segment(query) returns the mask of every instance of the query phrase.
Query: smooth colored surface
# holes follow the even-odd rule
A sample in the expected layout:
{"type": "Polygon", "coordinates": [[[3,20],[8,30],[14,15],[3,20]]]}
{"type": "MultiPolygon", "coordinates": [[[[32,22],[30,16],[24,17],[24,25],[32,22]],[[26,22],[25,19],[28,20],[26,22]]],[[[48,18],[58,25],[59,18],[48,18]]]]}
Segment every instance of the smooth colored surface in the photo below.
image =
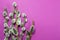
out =
{"type": "MultiPolygon", "coordinates": [[[[28,17],[29,22],[28,23],[27,28],[28,26],[28,29],[31,24],[31,20],[35,20],[35,25],[36,31],[32,38],[32,40],[60,40],[60,0],[0,0],[0,40],[3,40],[4,39],[4,35],[3,30],[4,29],[3,24],[4,19],[2,15],[2,14],[4,7],[7,7],[9,13],[10,12],[11,12],[13,8],[11,4],[12,4],[12,2],[16,1],[18,5],[18,9],[22,12],[26,12],[26,13],[28,17]]],[[[9,24],[10,24],[10,23],[9,22],[9,24]]]]}

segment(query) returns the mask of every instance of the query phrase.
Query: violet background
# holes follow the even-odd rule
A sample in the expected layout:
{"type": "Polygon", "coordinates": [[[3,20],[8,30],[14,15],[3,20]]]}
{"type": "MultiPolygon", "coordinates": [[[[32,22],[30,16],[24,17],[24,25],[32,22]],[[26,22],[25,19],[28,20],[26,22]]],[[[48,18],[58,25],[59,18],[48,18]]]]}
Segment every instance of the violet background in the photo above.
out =
{"type": "MultiPolygon", "coordinates": [[[[10,12],[11,12],[13,8],[11,4],[15,1],[16,1],[18,5],[18,9],[22,12],[20,13],[25,12],[27,14],[28,18],[29,21],[28,21],[27,25],[28,29],[31,24],[31,21],[34,20],[35,22],[35,27],[36,31],[32,38],[32,40],[60,40],[60,0],[0,0],[0,40],[4,40],[4,35],[3,31],[4,29],[3,25],[4,19],[2,15],[2,14],[4,7],[7,7],[9,13],[10,12]]],[[[10,21],[9,24],[11,24],[10,21]]]]}

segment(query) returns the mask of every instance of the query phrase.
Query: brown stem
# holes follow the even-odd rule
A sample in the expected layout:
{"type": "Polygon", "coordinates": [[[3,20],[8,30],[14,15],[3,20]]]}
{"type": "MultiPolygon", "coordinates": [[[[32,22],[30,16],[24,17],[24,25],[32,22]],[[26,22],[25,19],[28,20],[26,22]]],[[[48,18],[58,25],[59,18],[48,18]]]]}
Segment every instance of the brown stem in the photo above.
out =
{"type": "MultiPolygon", "coordinates": [[[[18,25],[16,23],[16,27],[18,33],[18,25]]],[[[19,40],[19,38],[17,34],[16,36],[18,39],[19,40]]],[[[16,21],[17,23],[17,19],[16,17],[16,21]]]]}

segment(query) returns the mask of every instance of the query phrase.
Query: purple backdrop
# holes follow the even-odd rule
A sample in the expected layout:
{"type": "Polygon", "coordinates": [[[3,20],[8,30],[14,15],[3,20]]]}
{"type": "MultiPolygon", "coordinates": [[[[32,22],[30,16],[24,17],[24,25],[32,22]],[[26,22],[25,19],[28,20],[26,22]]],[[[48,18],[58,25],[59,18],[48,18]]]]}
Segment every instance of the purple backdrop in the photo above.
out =
{"type": "Polygon", "coordinates": [[[22,12],[26,12],[26,13],[28,17],[29,22],[28,23],[27,28],[28,26],[28,29],[31,24],[31,20],[35,20],[35,25],[36,31],[32,38],[32,40],[60,40],[60,0],[0,0],[0,40],[3,40],[4,39],[4,35],[3,30],[4,29],[3,24],[4,19],[2,15],[2,14],[4,7],[7,7],[8,8],[8,12],[11,12],[13,8],[11,4],[12,4],[13,1],[16,1],[18,5],[18,9],[22,12]]]}

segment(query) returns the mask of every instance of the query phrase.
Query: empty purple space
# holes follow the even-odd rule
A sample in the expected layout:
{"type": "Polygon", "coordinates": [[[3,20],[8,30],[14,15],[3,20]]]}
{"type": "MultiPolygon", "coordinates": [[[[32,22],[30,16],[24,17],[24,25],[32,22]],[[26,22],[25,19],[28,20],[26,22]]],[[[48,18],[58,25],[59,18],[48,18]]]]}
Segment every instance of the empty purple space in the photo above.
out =
{"type": "MultiPolygon", "coordinates": [[[[32,40],[60,40],[60,0],[0,0],[0,40],[4,40],[4,35],[3,31],[4,29],[3,22],[4,24],[4,19],[2,15],[4,8],[7,7],[8,11],[9,14],[12,10],[13,9],[12,4],[14,1],[17,2],[18,6],[18,8],[21,13],[24,12],[27,14],[28,18],[28,22],[26,26],[28,29],[31,24],[32,20],[36,21],[35,22],[35,27],[36,31],[34,35],[32,36],[32,40]]],[[[9,24],[11,24],[10,22],[9,24]]]]}

